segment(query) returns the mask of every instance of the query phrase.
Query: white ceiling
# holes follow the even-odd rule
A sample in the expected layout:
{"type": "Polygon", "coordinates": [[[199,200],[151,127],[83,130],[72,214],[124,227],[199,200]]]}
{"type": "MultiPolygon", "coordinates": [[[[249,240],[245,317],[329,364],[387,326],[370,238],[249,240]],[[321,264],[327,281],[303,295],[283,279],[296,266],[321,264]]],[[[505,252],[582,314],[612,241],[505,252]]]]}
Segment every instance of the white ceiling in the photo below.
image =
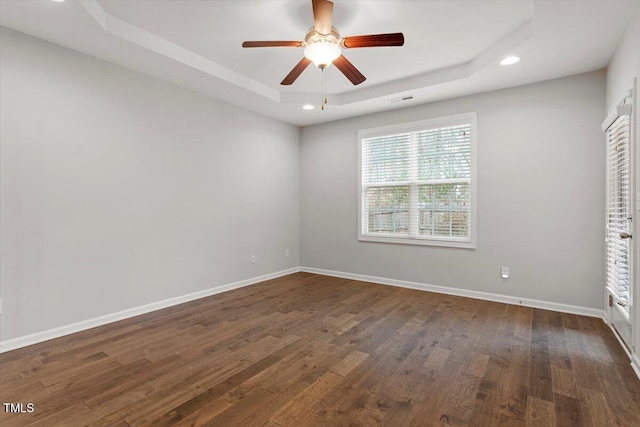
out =
{"type": "Polygon", "coordinates": [[[428,1],[364,1],[334,0],[333,24],[343,36],[395,32],[404,32],[406,46],[344,50],[344,54],[368,79],[362,84],[354,87],[334,66],[327,70],[329,104],[326,110],[303,111],[300,107],[305,103],[318,104],[321,99],[321,71],[310,66],[291,87],[278,84],[302,56],[302,49],[290,48],[242,49],[243,40],[302,40],[313,23],[310,0],[277,1],[153,0],[86,0],[57,3],[46,0],[0,0],[0,24],[5,26],[174,83],[293,124],[306,125],[496,89],[520,85],[603,68],[608,62],[639,0],[539,1],[526,0],[428,1]],[[522,56],[522,62],[510,67],[502,67],[496,62],[508,54],[522,56]],[[392,103],[389,99],[413,94],[414,100],[392,103]]]}

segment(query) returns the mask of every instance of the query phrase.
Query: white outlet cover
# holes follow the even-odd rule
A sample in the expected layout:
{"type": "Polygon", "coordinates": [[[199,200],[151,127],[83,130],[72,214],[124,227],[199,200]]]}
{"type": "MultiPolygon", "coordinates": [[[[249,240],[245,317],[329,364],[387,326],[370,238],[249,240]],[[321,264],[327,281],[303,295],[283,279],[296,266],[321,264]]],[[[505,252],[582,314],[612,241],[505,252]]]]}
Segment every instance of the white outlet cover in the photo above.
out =
{"type": "Polygon", "coordinates": [[[510,278],[509,277],[509,267],[501,267],[501,278],[506,279],[510,278]]]}

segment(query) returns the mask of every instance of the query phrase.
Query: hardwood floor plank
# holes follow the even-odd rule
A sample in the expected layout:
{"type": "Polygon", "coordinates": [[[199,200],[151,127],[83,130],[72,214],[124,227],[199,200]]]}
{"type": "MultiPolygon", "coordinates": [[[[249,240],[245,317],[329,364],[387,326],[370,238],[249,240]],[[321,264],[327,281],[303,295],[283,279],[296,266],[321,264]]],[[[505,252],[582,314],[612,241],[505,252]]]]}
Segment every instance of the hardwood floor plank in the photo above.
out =
{"type": "Polygon", "coordinates": [[[472,425],[492,426],[497,424],[498,420],[500,417],[500,396],[498,393],[486,392],[481,389],[477,394],[472,414],[471,415],[472,425]]]}
{"type": "Polygon", "coordinates": [[[417,415],[417,411],[434,379],[429,369],[423,367],[424,359],[409,355],[395,360],[399,361],[399,368],[390,375],[388,381],[384,383],[374,398],[369,400],[355,422],[364,425],[407,425],[413,417],[417,415]]]}
{"type": "Polygon", "coordinates": [[[553,403],[549,401],[540,399],[530,396],[529,395],[527,405],[527,426],[536,427],[552,427],[556,426],[555,408],[553,403]]]}
{"type": "Polygon", "coordinates": [[[88,414],[90,410],[84,403],[80,402],[68,407],[36,422],[31,425],[36,426],[40,426],[47,427],[59,425],[77,425],[81,423],[88,414]]]}
{"type": "MultiPolygon", "coordinates": [[[[443,411],[447,416],[448,423],[452,425],[464,426],[472,424],[471,422],[478,395],[481,389],[481,378],[476,376],[470,375],[465,372],[461,374],[455,382],[455,385],[448,402],[445,406],[443,411]]],[[[473,417],[473,424],[478,421],[473,417]]]]}
{"type": "Polygon", "coordinates": [[[388,426],[583,426],[640,426],[640,380],[633,374],[628,358],[607,326],[599,319],[310,274],[298,273],[168,308],[10,352],[0,354],[0,395],[5,402],[34,402],[34,414],[0,412],[1,426],[58,425],[83,425],[116,427],[176,425],[307,426],[321,425],[388,426]]]}
{"type": "Polygon", "coordinates": [[[488,366],[489,360],[489,355],[479,353],[475,352],[470,352],[467,363],[465,363],[465,373],[476,377],[480,378],[484,377],[488,366]]]}
{"type": "Polygon", "coordinates": [[[549,335],[547,331],[549,327],[548,314],[541,310],[533,310],[532,331],[530,353],[530,359],[529,380],[528,385],[529,395],[538,399],[553,402],[553,392],[551,370],[551,365],[549,343],[549,335]]]}
{"type": "Polygon", "coordinates": [[[440,371],[445,368],[445,366],[452,352],[451,350],[441,348],[437,347],[432,351],[423,365],[427,369],[435,371],[440,371]]]}
{"type": "Polygon", "coordinates": [[[180,357],[176,355],[171,355],[150,365],[148,369],[136,373],[136,375],[130,378],[125,378],[113,387],[112,387],[100,393],[83,400],[91,409],[108,403],[122,394],[145,384],[152,383],[155,379],[173,371],[184,363],[180,357]]]}
{"type": "Polygon", "coordinates": [[[285,426],[298,424],[310,417],[312,413],[310,410],[314,405],[318,405],[325,395],[333,391],[344,378],[344,377],[333,372],[327,372],[314,383],[284,406],[271,418],[275,423],[285,426]]]}
{"type": "Polygon", "coordinates": [[[83,425],[113,425],[121,422],[129,425],[125,420],[119,420],[106,422],[109,416],[113,414],[122,415],[122,411],[136,402],[142,401],[149,396],[159,391],[159,387],[152,383],[146,383],[136,388],[128,390],[113,398],[104,404],[96,407],[89,406],[91,410],[84,420],[83,425]]]}
{"type": "Polygon", "coordinates": [[[570,357],[568,351],[562,320],[562,314],[557,312],[550,312],[548,314],[548,329],[545,334],[549,337],[548,342],[550,354],[550,362],[553,368],[554,367],[567,370],[572,368],[570,357]]]}
{"type": "Polygon", "coordinates": [[[579,322],[579,317],[574,315],[567,315],[563,314],[563,323],[569,322],[575,327],[569,328],[565,327],[564,332],[566,339],[572,370],[574,374],[577,386],[588,388],[598,391],[602,391],[596,368],[596,363],[591,363],[588,357],[587,350],[588,343],[585,343],[582,338],[585,333],[580,329],[579,322]]]}
{"type": "Polygon", "coordinates": [[[207,421],[207,425],[232,426],[261,426],[265,421],[259,414],[270,406],[275,398],[275,395],[261,388],[257,387],[249,391],[245,397],[218,415],[207,421]]]}
{"type": "Polygon", "coordinates": [[[59,387],[60,383],[50,387],[43,389],[42,393],[33,396],[32,400],[34,404],[38,409],[33,413],[35,418],[38,420],[48,417],[55,413],[65,409],[115,386],[120,382],[134,375],[139,371],[149,367],[151,363],[145,360],[141,360],[128,365],[114,365],[112,369],[106,369],[102,371],[97,375],[87,376],[71,382],[63,387],[59,387]]]}
{"type": "Polygon", "coordinates": [[[481,387],[483,391],[493,393],[500,395],[504,389],[507,376],[507,367],[505,367],[500,359],[490,355],[486,372],[481,381],[481,387]]]}
{"type": "Polygon", "coordinates": [[[555,403],[556,425],[566,427],[585,425],[585,419],[582,406],[580,400],[559,394],[555,394],[554,399],[555,403]]]}
{"type": "Polygon", "coordinates": [[[56,366],[44,365],[43,369],[38,370],[37,374],[33,371],[21,374],[28,378],[36,375],[43,384],[47,387],[58,383],[67,379],[71,379],[86,375],[86,371],[94,372],[104,366],[112,364],[115,361],[109,355],[104,352],[100,352],[78,360],[73,360],[73,363],[68,364],[61,366],[56,366]]]}
{"type": "Polygon", "coordinates": [[[527,425],[526,421],[525,421],[515,418],[510,417],[504,414],[501,414],[498,419],[497,427],[526,427],[527,425]]]}
{"type": "MultiPolygon", "coordinates": [[[[176,422],[197,413],[202,407],[212,407],[217,408],[222,404],[225,410],[233,406],[231,402],[226,401],[224,398],[225,394],[236,387],[244,381],[259,373],[264,369],[275,363],[280,359],[274,356],[267,356],[267,357],[249,366],[237,373],[209,388],[205,390],[200,390],[196,393],[193,393],[191,398],[185,400],[173,407],[165,407],[165,412],[161,415],[153,420],[151,425],[171,425],[176,422]]],[[[132,414],[132,416],[126,418],[126,421],[133,425],[141,423],[148,419],[149,416],[139,417],[140,414],[132,414]]]]}
{"type": "Polygon", "coordinates": [[[384,349],[384,355],[373,358],[367,358],[367,363],[360,364],[353,370],[334,388],[333,392],[320,401],[314,404],[309,410],[328,419],[342,418],[344,414],[350,413],[352,417],[363,408],[372,396],[376,395],[378,390],[387,382],[392,369],[398,368],[392,361],[401,347],[400,342],[390,339],[384,349]]]}
{"type": "Polygon", "coordinates": [[[331,371],[341,376],[345,376],[361,363],[367,358],[369,357],[369,354],[356,350],[343,359],[335,366],[331,368],[331,371]]]}
{"type": "Polygon", "coordinates": [[[429,370],[430,377],[426,391],[422,400],[416,409],[415,414],[411,420],[411,425],[433,425],[449,421],[450,415],[447,411],[451,408],[450,399],[456,387],[456,383],[463,370],[463,365],[453,362],[447,362],[445,366],[441,371],[429,370]]]}
{"type": "Polygon", "coordinates": [[[502,391],[500,409],[501,418],[505,421],[515,419],[522,422],[526,421],[527,404],[530,362],[530,346],[531,330],[532,310],[521,307],[516,307],[513,318],[514,325],[513,334],[511,345],[511,358],[507,370],[504,386],[502,391]]]}
{"type": "Polygon", "coordinates": [[[612,414],[612,419],[619,423],[623,423],[640,426],[640,413],[638,410],[640,406],[636,396],[626,391],[620,382],[612,383],[605,381],[602,384],[602,392],[610,409],[610,413],[612,414]]]}
{"type": "Polygon", "coordinates": [[[603,394],[586,388],[578,388],[577,394],[579,395],[580,399],[584,403],[583,407],[585,411],[585,424],[593,427],[604,426],[612,423],[614,417],[610,412],[603,394]]]}
{"type": "MultiPolygon", "coordinates": [[[[4,385],[0,387],[0,395],[3,401],[2,403],[21,402],[26,397],[30,398],[39,394],[46,388],[39,380],[30,380],[21,380],[20,382],[12,383],[8,385],[4,385]]],[[[3,410],[0,410],[0,414],[2,414],[3,410]]]]}
{"type": "Polygon", "coordinates": [[[567,397],[577,397],[577,387],[574,374],[572,370],[560,368],[553,366],[551,367],[552,377],[552,386],[554,394],[560,394],[567,397]]]}
{"type": "Polygon", "coordinates": [[[199,407],[192,412],[187,414],[183,414],[177,411],[170,411],[162,417],[147,423],[143,423],[139,425],[152,427],[171,426],[203,426],[211,423],[211,420],[233,407],[233,403],[221,398],[215,401],[199,407]]]}

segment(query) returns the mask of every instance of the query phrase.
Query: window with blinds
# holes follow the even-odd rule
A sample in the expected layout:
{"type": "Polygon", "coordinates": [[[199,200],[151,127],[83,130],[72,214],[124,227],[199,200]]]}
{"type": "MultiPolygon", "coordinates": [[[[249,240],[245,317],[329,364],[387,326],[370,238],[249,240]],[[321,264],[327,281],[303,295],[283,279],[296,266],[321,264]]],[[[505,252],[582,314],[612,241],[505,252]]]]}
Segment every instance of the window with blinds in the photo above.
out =
{"type": "Polygon", "coordinates": [[[630,254],[631,246],[630,242],[631,228],[630,183],[630,115],[621,115],[606,129],[608,158],[607,177],[607,209],[606,240],[607,244],[606,281],[607,288],[621,310],[629,317],[630,275],[630,254]]]}
{"type": "Polygon", "coordinates": [[[475,113],[460,115],[390,127],[364,130],[359,133],[360,161],[359,240],[462,247],[475,248],[474,234],[475,228],[474,178],[475,170],[475,113]]]}

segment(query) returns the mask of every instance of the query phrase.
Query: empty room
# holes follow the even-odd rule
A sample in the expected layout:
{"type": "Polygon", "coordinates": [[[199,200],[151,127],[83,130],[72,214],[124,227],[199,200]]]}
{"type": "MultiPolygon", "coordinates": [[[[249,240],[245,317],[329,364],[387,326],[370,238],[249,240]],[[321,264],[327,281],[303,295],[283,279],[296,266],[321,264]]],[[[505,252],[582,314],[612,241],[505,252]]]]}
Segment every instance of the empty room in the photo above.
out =
{"type": "Polygon", "coordinates": [[[0,402],[0,426],[15,426],[487,426],[640,426],[640,271],[639,245],[640,181],[638,82],[640,75],[640,0],[0,0],[0,402]]]}

